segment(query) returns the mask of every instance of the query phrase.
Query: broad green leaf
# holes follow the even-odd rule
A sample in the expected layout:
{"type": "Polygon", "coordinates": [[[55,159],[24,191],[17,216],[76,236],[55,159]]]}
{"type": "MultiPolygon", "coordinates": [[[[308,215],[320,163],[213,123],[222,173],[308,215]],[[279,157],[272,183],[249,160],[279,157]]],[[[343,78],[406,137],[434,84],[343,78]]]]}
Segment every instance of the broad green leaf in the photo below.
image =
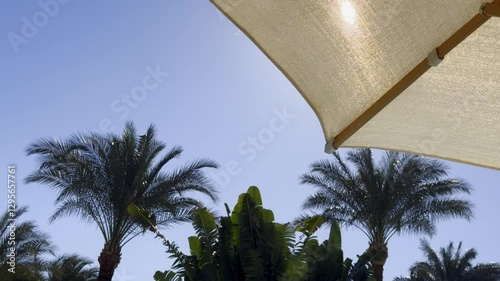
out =
{"type": "Polygon", "coordinates": [[[200,239],[205,239],[207,244],[211,245],[214,241],[215,236],[217,228],[217,223],[216,225],[215,219],[212,213],[205,208],[199,208],[193,212],[192,221],[193,219],[193,225],[200,239]]]}
{"type": "Polygon", "coordinates": [[[239,244],[239,235],[240,231],[239,220],[241,214],[243,203],[245,199],[246,193],[241,193],[238,198],[238,202],[235,205],[231,214],[232,230],[234,242],[237,247],[239,244]]]}
{"type": "Polygon", "coordinates": [[[348,280],[348,276],[350,271],[352,268],[352,259],[348,258],[346,258],[343,264],[343,267],[342,280],[348,280]]]}
{"type": "Polygon", "coordinates": [[[337,249],[342,249],[341,234],[340,227],[338,223],[334,222],[332,222],[330,230],[329,238],[328,242],[329,246],[337,249]]]}
{"type": "Polygon", "coordinates": [[[190,236],[189,238],[188,236],[189,245],[191,253],[191,255],[195,256],[199,259],[200,258],[202,254],[201,247],[201,243],[199,238],[195,236],[190,236]]]}
{"type": "Polygon", "coordinates": [[[158,271],[157,270],[153,277],[155,281],[182,281],[182,278],[172,271],[166,271],[164,272],[158,271]]]}
{"type": "Polygon", "coordinates": [[[227,203],[224,203],[224,204],[226,211],[227,215],[230,216],[231,211],[227,203]]]}
{"type": "Polygon", "coordinates": [[[257,206],[262,206],[263,204],[261,196],[260,191],[256,186],[250,186],[247,192],[247,193],[252,199],[257,206]]]}
{"type": "Polygon", "coordinates": [[[140,208],[134,204],[130,204],[127,208],[127,210],[132,220],[141,225],[144,229],[148,229],[153,232],[157,231],[156,230],[156,216],[154,215],[150,215],[150,214],[147,210],[140,208]]]}
{"type": "Polygon", "coordinates": [[[297,226],[296,230],[308,236],[310,236],[316,232],[325,222],[325,219],[320,215],[315,215],[301,222],[302,223],[298,226],[297,226]]]}
{"type": "Polygon", "coordinates": [[[237,225],[238,223],[239,214],[240,214],[242,209],[244,198],[245,200],[246,193],[243,193],[239,195],[237,203],[235,205],[231,214],[231,217],[232,223],[237,225]]]}
{"type": "Polygon", "coordinates": [[[274,221],[274,213],[270,210],[266,209],[262,209],[262,215],[264,222],[270,223],[274,221]]]}

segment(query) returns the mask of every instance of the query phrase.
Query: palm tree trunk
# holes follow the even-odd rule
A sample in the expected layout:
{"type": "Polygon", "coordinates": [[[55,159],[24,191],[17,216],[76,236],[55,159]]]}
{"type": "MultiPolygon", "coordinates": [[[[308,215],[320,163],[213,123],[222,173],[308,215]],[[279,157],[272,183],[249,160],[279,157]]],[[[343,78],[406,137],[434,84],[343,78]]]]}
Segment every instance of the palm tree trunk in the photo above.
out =
{"type": "MultiPolygon", "coordinates": [[[[383,281],[383,274],[384,266],[387,260],[388,256],[388,248],[386,243],[382,242],[371,242],[368,251],[369,251],[375,255],[372,261],[371,262],[373,269],[373,277],[374,275],[376,281],[383,281]]],[[[386,239],[381,239],[379,240],[383,241],[386,239]]]]}
{"type": "Polygon", "coordinates": [[[100,265],[99,272],[97,279],[97,281],[111,281],[116,268],[120,262],[121,258],[121,251],[120,247],[114,247],[110,246],[108,241],[105,245],[98,259],[99,265],[100,265]]]}
{"type": "Polygon", "coordinates": [[[383,281],[383,275],[384,265],[382,264],[375,264],[373,267],[374,276],[376,281],[383,281]]]}

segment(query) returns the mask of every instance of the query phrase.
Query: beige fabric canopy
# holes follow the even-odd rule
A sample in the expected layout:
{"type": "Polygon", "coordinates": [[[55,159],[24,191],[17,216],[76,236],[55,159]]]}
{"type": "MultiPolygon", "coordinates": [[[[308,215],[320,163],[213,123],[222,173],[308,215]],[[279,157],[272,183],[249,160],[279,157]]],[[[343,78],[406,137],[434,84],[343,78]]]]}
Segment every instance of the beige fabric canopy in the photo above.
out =
{"type": "Polygon", "coordinates": [[[500,169],[500,17],[500,0],[485,4],[481,0],[232,0],[212,0],[215,5],[239,27],[265,53],[296,87],[316,113],[321,123],[327,143],[326,150],[330,152],[339,147],[368,147],[404,151],[500,169]]]}

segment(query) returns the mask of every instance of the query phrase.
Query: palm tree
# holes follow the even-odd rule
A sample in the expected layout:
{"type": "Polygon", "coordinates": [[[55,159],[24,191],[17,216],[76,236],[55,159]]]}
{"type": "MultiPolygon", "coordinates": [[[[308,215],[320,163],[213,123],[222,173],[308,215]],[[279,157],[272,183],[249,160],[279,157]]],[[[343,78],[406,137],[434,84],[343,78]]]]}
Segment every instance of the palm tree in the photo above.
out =
{"type": "Polygon", "coordinates": [[[451,241],[448,246],[440,249],[439,254],[434,251],[426,240],[421,240],[421,249],[426,257],[427,261],[417,262],[410,269],[410,277],[405,278],[403,277],[396,278],[395,281],[473,281],[477,280],[486,281],[496,281],[500,280],[500,263],[478,264],[473,267],[472,262],[477,256],[477,251],[473,249],[466,250],[462,255],[461,250],[462,243],[460,242],[455,250],[454,244],[451,241]]]}
{"type": "Polygon", "coordinates": [[[380,163],[375,163],[372,155],[372,151],[368,149],[359,149],[348,152],[347,160],[353,164],[352,168],[335,152],[333,161],[326,160],[312,163],[310,173],[301,176],[301,183],[308,184],[318,188],[317,192],[306,199],[302,208],[321,211],[326,220],[330,222],[337,221],[347,226],[353,226],[361,230],[369,238],[369,247],[367,251],[379,254],[371,261],[376,280],[381,281],[383,277],[383,267],[388,257],[387,243],[393,235],[403,233],[421,233],[431,235],[436,231],[435,221],[456,217],[471,220],[473,213],[470,201],[454,197],[458,194],[469,194],[471,189],[467,183],[458,179],[448,178],[447,167],[440,161],[405,153],[391,152],[386,152],[380,163]]]}
{"type": "Polygon", "coordinates": [[[45,255],[54,255],[55,248],[48,234],[40,230],[36,224],[32,221],[18,222],[19,218],[27,212],[27,207],[20,207],[13,211],[5,211],[0,217],[0,252],[3,254],[0,258],[1,263],[0,272],[5,276],[5,280],[31,280],[35,281],[44,279],[42,273],[46,268],[47,262],[45,255]],[[15,275],[8,269],[13,267],[9,264],[11,253],[10,249],[15,247],[15,262],[11,264],[15,267],[15,275]],[[15,239],[10,239],[11,235],[11,230],[14,230],[15,239]],[[10,227],[14,221],[15,228],[10,227]]]}
{"type": "Polygon", "coordinates": [[[144,135],[138,136],[134,125],[128,121],[121,136],[111,134],[85,133],[74,135],[65,140],[49,139],[41,139],[27,147],[27,155],[38,155],[40,164],[38,169],[26,178],[27,183],[45,183],[59,192],[56,201],[58,208],[51,218],[51,222],[63,216],[75,215],[86,221],[96,225],[104,237],[104,246],[98,258],[100,268],[97,280],[112,280],[113,274],[121,259],[121,248],[142,232],[141,227],[131,220],[127,212],[127,206],[133,203],[149,211],[156,216],[158,225],[166,225],[188,221],[190,210],[201,205],[199,201],[187,195],[194,192],[206,195],[215,202],[217,198],[215,190],[203,172],[203,168],[216,168],[216,164],[211,160],[201,159],[175,169],[168,173],[163,171],[164,166],[182,153],[182,149],[176,146],[169,150],[165,155],[158,159],[159,154],[165,149],[166,145],[157,139],[154,126],[150,126],[144,135]]]}
{"type": "Polygon", "coordinates": [[[48,277],[47,281],[85,281],[90,280],[97,277],[98,269],[99,268],[91,267],[92,261],[75,254],[70,255],[62,255],[58,257],[54,260],[50,262],[47,269],[48,277]]]}

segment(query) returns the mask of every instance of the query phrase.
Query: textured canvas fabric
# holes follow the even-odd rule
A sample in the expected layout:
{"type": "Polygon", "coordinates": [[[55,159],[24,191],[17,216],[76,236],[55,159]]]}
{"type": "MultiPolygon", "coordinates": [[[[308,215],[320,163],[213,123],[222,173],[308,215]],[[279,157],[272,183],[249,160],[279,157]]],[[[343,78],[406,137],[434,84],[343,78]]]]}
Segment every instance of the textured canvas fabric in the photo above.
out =
{"type": "Polygon", "coordinates": [[[347,141],[344,145],[358,147],[378,147],[406,151],[496,168],[500,168],[500,19],[492,19],[484,25],[452,51],[438,67],[432,68],[370,121],[347,141]]]}
{"type": "MultiPolygon", "coordinates": [[[[372,105],[438,46],[477,14],[483,1],[471,0],[369,0],[213,0],[214,4],[247,34],[290,80],[317,114],[323,128],[326,141],[330,141],[372,105]]],[[[427,155],[500,169],[500,18],[493,18],[446,56],[443,62],[426,73],[344,143],[342,147],[369,147],[398,150],[427,155]]]]}

